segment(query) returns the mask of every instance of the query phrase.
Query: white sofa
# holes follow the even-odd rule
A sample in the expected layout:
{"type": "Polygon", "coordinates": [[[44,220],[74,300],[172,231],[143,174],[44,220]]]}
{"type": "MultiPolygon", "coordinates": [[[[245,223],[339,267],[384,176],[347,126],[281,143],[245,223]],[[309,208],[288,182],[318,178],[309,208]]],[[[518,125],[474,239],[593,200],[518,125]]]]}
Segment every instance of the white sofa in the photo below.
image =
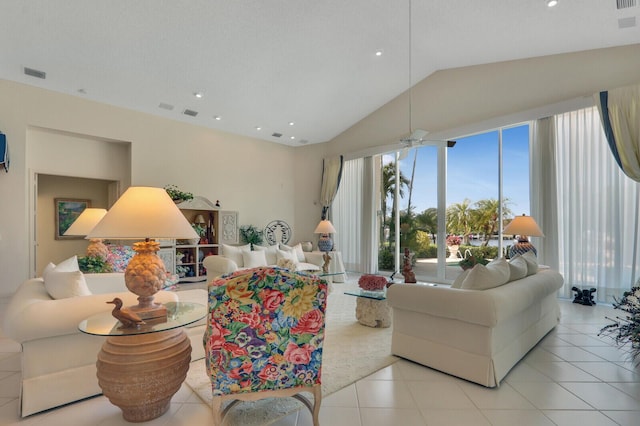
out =
{"type": "MultiPolygon", "coordinates": [[[[96,377],[96,365],[97,355],[105,338],[81,333],[78,329],[79,323],[91,315],[113,309],[113,305],[105,303],[117,296],[123,299],[125,306],[137,303],[137,296],[126,289],[123,273],[83,274],[91,295],[54,299],[49,295],[42,278],[30,279],[21,284],[9,303],[3,325],[4,334],[22,344],[22,379],[20,399],[20,414],[25,416],[102,393],[96,377]]],[[[204,289],[179,292],[161,291],[156,294],[155,300],[162,303],[180,300],[207,304],[207,295],[204,289]]],[[[190,326],[187,330],[192,346],[192,359],[203,357],[202,338],[204,331],[204,320],[190,326]]]]}
{"type": "MultiPolygon", "coordinates": [[[[296,271],[320,271],[324,262],[323,252],[304,252],[299,244],[292,247],[284,246],[255,246],[252,253],[248,244],[243,246],[233,246],[222,244],[220,248],[222,254],[208,256],[203,261],[203,265],[206,269],[208,282],[222,275],[242,269],[263,266],[276,266],[279,259],[285,256],[295,257],[296,271]]],[[[343,274],[332,277],[334,282],[344,282],[344,268],[341,258],[336,259],[335,254],[331,259],[329,272],[343,274]]]]}
{"type": "MultiPolygon", "coordinates": [[[[519,279],[508,279],[507,283],[483,290],[414,284],[394,284],[388,290],[388,302],[393,310],[392,353],[421,364],[488,387],[497,387],[513,366],[551,330],[559,323],[559,308],[556,293],[563,283],[563,278],[558,272],[546,269],[519,279]]],[[[466,274],[455,283],[457,287],[467,278],[466,274]]]]}

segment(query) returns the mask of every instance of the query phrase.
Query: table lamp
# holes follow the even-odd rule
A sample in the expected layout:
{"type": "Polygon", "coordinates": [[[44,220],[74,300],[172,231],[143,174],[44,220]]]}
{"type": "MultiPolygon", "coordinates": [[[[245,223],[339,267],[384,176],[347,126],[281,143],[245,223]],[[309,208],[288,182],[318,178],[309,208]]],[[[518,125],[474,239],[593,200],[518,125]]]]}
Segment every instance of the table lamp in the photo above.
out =
{"type": "Polygon", "coordinates": [[[318,248],[320,251],[327,252],[331,251],[333,248],[333,242],[330,234],[337,232],[329,220],[323,219],[317,226],[314,233],[321,234],[320,238],[318,242],[318,248]]]}
{"type": "Polygon", "coordinates": [[[129,187],[102,219],[86,237],[91,238],[133,239],[145,241],[134,243],[133,248],[136,253],[129,263],[125,271],[125,282],[128,289],[138,296],[138,305],[127,307],[143,319],[166,317],[166,308],[162,305],[153,302],[154,296],[163,286],[166,276],[165,264],[156,254],[161,245],[151,238],[184,239],[199,238],[190,224],[163,188],[145,187],[129,187]]]}
{"type": "MultiPolygon", "coordinates": [[[[101,208],[86,208],[76,219],[64,233],[64,235],[77,236],[87,236],[106,214],[108,210],[101,208]]],[[[90,257],[98,257],[106,261],[108,254],[108,248],[103,243],[102,238],[92,238],[87,248],[86,255],[90,257]]]]}
{"type": "Polygon", "coordinates": [[[519,254],[521,255],[529,251],[533,251],[534,254],[537,255],[537,251],[533,245],[528,241],[528,236],[544,237],[543,233],[535,221],[531,216],[524,215],[515,217],[503,230],[503,234],[518,236],[518,242],[512,245],[509,252],[509,257],[511,258],[519,254]]]}

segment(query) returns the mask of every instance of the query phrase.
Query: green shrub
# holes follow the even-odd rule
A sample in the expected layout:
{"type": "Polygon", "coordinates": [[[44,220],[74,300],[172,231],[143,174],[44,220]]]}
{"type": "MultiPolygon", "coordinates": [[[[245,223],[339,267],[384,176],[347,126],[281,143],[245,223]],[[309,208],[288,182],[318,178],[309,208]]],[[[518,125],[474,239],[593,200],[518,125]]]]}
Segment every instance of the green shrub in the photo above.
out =
{"type": "Polygon", "coordinates": [[[86,273],[103,273],[112,272],[112,266],[105,260],[99,257],[88,256],[78,258],[78,265],[81,272],[86,273]]]}
{"type": "Polygon", "coordinates": [[[386,247],[379,250],[378,259],[378,270],[388,270],[392,271],[395,269],[394,252],[392,249],[386,247]]]}

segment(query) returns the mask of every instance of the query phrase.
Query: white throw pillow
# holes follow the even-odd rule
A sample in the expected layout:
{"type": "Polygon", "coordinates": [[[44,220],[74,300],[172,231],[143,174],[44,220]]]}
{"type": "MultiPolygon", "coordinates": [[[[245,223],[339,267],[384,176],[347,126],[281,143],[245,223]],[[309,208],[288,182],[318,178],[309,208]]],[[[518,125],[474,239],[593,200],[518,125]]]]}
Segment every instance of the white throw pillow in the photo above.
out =
{"type": "Polygon", "coordinates": [[[484,290],[500,286],[508,282],[510,274],[509,264],[507,262],[503,257],[492,261],[486,265],[476,264],[470,271],[466,278],[463,280],[461,288],[465,289],[484,290]]]}
{"type": "Polygon", "coordinates": [[[296,255],[298,262],[305,262],[306,260],[304,251],[303,251],[301,243],[299,243],[292,247],[284,244],[280,244],[280,250],[287,251],[294,251],[296,255]]]}
{"type": "Polygon", "coordinates": [[[523,257],[519,255],[516,255],[509,261],[510,275],[509,281],[514,281],[526,277],[528,272],[528,268],[527,263],[523,257]]]}
{"type": "Polygon", "coordinates": [[[242,255],[242,251],[250,251],[250,244],[242,246],[234,246],[222,244],[222,256],[223,256],[233,261],[237,264],[238,268],[244,267],[243,259],[242,255]]]}
{"type": "Polygon", "coordinates": [[[253,250],[260,251],[264,251],[267,264],[268,265],[276,265],[277,263],[277,255],[278,247],[277,245],[267,246],[261,246],[255,245],[253,250]]]}
{"type": "Polygon", "coordinates": [[[43,277],[45,288],[49,294],[54,299],[61,299],[79,296],[91,295],[87,285],[83,274],[79,270],[79,268],[76,255],[56,265],[49,263],[45,268],[43,272],[43,277]]]}
{"type": "Polygon", "coordinates": [[[467,276],[470,272],[471,269],[467,269],[458,275],[458,276],[454,281],[451,286],[451,288],[458,288],[458,289],[462,288],[462,283],[467,276]]]}
{"type": "Polygon", "coordinates": [[[538,272],[539,268],[539,267],[536,255],[532,251],[528,251],[522,255],[522,258],[526,261],[527,265],[527,275],[532,275],[538,272]]]}
{"type": "Polygon", "coordinates": [[[277,262],[281,259],[287,259],[291,260],[294,264],[295,265],[299,263],[298,258],[295,252],[296,251],[291,250],[289,251],[277,250],[277,262]]]}
{"type": "Polygon", "coordinates": [[[84,276],[82,272],[78,271],[63,272],[51,271],[47,276],[44,283],[47,291],[53,299],[62,299],[80,296],[86,296],[92,294],[88,288],[84,276]]]}
{"type": "Polygon", "coordinates": [[[264,266],[267,266],[267,262],[265,256],[265,251],[261,250],[254,251],[243,251],[242,254],[244,266],[246,268],[252,268],[264,266]]]}

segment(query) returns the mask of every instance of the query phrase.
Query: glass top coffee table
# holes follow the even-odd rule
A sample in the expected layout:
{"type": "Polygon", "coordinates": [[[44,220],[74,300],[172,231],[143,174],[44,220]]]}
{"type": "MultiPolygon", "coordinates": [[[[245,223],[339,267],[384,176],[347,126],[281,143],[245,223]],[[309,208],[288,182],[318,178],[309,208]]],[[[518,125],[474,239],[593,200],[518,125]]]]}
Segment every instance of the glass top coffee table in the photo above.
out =
{"type": "Polygon", "coordinates": [[[166,319],[147,319],[144,324],[129,328],[122,328],[121,323],[108,312],[93,315],[80,323],[78,327],[83,333],[107,337],[97,357],[97,372],[98,382],[105,396],[115,405],[121,409],[125,420],[132,422],[142,422],[157,418],[169,409],[171,398],[180,388],[186,376],[191,358],[191,347],[189,338],[182,327],[204,318],[207,314],[207,307],[201,304],[185,302],[171,302],[164,304],[169,314],[166,319]]]}

